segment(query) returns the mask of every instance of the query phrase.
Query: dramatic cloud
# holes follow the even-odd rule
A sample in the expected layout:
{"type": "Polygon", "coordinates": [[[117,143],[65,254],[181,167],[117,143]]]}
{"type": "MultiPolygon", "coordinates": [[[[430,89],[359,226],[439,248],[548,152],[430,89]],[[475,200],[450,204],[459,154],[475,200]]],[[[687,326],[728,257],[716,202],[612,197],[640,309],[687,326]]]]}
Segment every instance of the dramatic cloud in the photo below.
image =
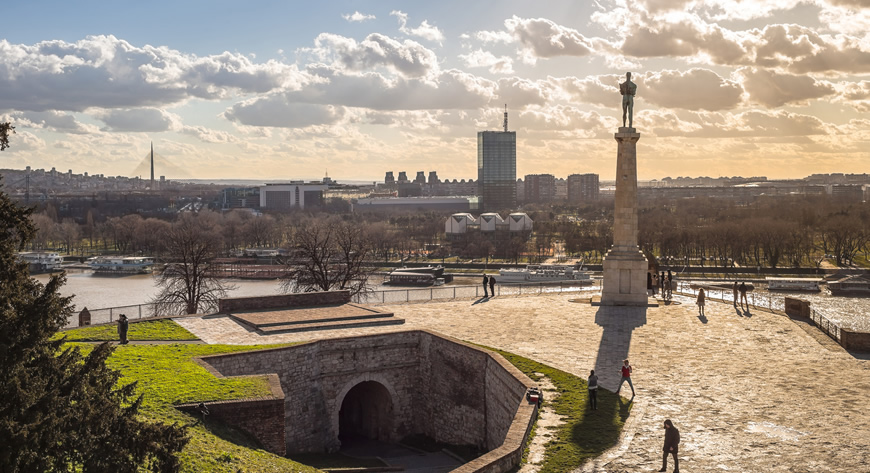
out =
{"type": "Polygon", "coordinates": [[[468,67],[477,68],[484,67],[489,68],[489,72],[496,74],[509,74],[513,73],[513,60],[506,56],[497,57],[490,52],[479,49],[468,54],[459,56],[468,67]]]}
{"type": "Polygon", "coordinates": [[[438,69],[438,62],[435,53],[415,41],[407,40],[400,42],[378,33],[369,34],[363,41],[358,42],[351,38],[328,33],[322,33],[315,40],[315,47],[312,51],[323,60],[332,60],[334,66],[341,66],[352,71],[368,71],[377,67],[384,67],[407,77],[421,77],[437,73],[438,69]]]}
{"type": "Polygon", "coordinates": [[[704,69],[695,68],[684,72],[667,70],[648,75],[643,78],[642,85],[637,94],[644,99],[666,108],[679,108],[689,110],[706,110],[713,111],[733,108],[740,104],[743,91],[739,83],[722,78],[714,72],[704,69]]]}
{"type": "Polygon", "coordinates": [[[447,70],[431,80],[398,77],[389,78],[377,73],[355,74],[351,75],[330,67],[312,67],[307,71],[320,80],[301,90],[286,93],[287,101],[294,102],[340,105],[385,110],[476,109],[487,105],[498,92],[498,85],[491,81],[457,70],[447,70]]]}
{"type": "Polygon", "coordinates": [[[788,103],[805,105],[808,100],[823,97],[835,93],[834,88],[828,83],[817,81],[811,77],[777,73],[769,70],[752,68],[743,68],[739,72],[744,78],[743,84],[752,101],[771,107],[778,107],[788,103]]]}
{"type": "Polygon", "coordinates": [[[97,111],[92,114],[103,121],[106,125],[105,131],[126,132],[160,132],[181,128],[181,119],[177,115],[169,113],[157,108],[138,108],[136,109],[118,109],[97,111]]]}
{"type": "Polygon", "coordinates": [[[542,105],[549,101],[557,89],[549,81],[543,80],[534,81],[517,77],[499,79],[498,84],[498,95],[496,104],[506,104],[510,107],[517,108],[529,105],[542,105]]]}
{"type": "Polygon", "coordinates": [[[232,91],[262,93],[276,88],[300,86],[305,80],[295,67],[271,61],[257,65],[242,55],[228,53],[200,58],[163,47],[136,47],[113,36],[91,36],[77,42],[45,41],[32,45],[17,45],[0,39],[0,75],[4,83],[0,90],[0,108],[36,111],[60,110],[65,111],[82,111],[90,107],[121,108],[173,104],[193,97],[212,99],[224,98],[232,91]]]}
{"type": "Polygon", "coordinates": [[[429,41],[441,43],[444,39],[444,35],[438,27],[429,24],[427,20],[423,20],[419,27],[415,28],[409,28],[407,25],[408,15],[402,11],[394,10],[389,15],[397,17],[400,26],[398,30],[407,35],[416,36],[420,37],[429,41]]]}
{"type": "Polygon", "coordinates": [[[844,35],[831,36],[821,35],[809,28],[797,25],[770,25],[760,31],[754,30],[752,38],[755,49],[755,63],[761,66],[786,68],[793,72],[802,73],[840,71],[838,72],[866,73],[870,72],[870,48],[862,44],[862,40],[844,35]]]}
{"type": "Polygon", "coordinates": [[[356,11],[352,14],[346,14],[341,16],[349,22],[362,22],[370,20],[376,19],[375,15],[371,14],[365,14],[358,12],[360,11],[356,11]]]}

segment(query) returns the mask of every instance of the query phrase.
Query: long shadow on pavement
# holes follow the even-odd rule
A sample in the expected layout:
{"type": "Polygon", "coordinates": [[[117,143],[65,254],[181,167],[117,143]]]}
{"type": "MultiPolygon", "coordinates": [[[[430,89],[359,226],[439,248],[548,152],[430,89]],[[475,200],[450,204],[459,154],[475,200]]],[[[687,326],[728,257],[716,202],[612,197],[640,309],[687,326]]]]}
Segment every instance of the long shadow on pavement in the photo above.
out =
{"type": "Polygon", "coordinates": [[[597,356],[594,369],[599,377],[599,383],[613,390],[617,387],[620,377],[620,368],[624,359],[628,358],[633,330],[646,324],[647,307],[624,307],[602,306],[597,311],[595,317],[595,323],[603,328],[603,331],[597,352],[597,356]]]}

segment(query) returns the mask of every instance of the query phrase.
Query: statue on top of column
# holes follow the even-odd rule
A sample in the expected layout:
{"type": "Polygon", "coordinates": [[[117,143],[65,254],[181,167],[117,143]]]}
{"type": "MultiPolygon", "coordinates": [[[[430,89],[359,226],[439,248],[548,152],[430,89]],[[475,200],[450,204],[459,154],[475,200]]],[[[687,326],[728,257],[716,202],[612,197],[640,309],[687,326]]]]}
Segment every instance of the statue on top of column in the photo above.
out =
{"type": "Polygon", "coordinates": [[[633,128],[633,100],[637,89],[637,85],[631,81],[631,72],[627,72],[626,76],[627,78],[625,82],[621,83],[619,88],[622,96],[623,120],[623,127],[626,127],[626,114],[628,117],[628,128],[633,128]]]}

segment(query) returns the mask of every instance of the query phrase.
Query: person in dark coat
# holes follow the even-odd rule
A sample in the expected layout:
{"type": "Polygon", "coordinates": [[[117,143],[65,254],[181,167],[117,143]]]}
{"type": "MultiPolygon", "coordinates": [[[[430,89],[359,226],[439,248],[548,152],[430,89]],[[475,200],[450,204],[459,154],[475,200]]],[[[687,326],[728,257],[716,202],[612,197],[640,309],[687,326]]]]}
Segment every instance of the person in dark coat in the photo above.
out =
{"type": "Polygon", "coordinates": [[[672,282],[673,278],[671,270],[668,270],[667,275],[668,296],[669,300],[672,296],[672,288],[673,290],[672,282]]]}
{"type": "Polygon", "coordinates": [[[595,375],[595,371],[591,370],[587,383],[588,387],[588,391],[589,405],[592,410],[597,410],[597,401],[598,379],[597,375],[595,375]]]}
{"type": "Polygon", "coordinates": [[[483,281],[484,297],[488,297],[489,296],[487,291],[488,283],[488,277],[485,273],[483,276],[483,281]]]}
{"type": "Polygon", "coordinates": [[[118,332],[121,345],[122,344],[128,344],[127,335],[129,323],[125,314],[120,314],[118,322],[118,332]]]}
{"type": "Polygon", "coordinates": [[[495,292],[494,288],[496,283],[494,276],[490,276],[489,279],[490,294],[493,298],[495,296],[495,292]]]}
{"type": "Polygon", "coordinates": [[[680,435],[678,430],[669,419],[664,421],[665,435],[663,450],[663,465],[659,472],[667,472],[667,458],[669,454],[672,454],[674,461],[675,468],[672,473],[679,473],[678,446],[680,442],[680,435]]]}

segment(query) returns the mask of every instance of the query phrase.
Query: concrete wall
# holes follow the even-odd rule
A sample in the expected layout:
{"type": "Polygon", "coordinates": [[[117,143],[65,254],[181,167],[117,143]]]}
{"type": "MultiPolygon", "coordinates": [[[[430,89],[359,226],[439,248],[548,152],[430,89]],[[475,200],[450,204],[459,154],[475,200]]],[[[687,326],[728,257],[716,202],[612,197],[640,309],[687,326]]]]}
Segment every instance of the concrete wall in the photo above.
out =
{"type": "Polygon", "coordinates": [[[341,291],[313,292],[288,294],[269,296],[263,296],[236,298],[225,298],[219,300],[219,313],[228,313],[238,311],[287,308],[308,306],[331,305],[349,303],[351,298],[349,290],[341,291]]]}
{"type": "Polygon", "coordinates": [[[442,442],[459,445],[474,445],[489,453],[473,462],[479,468],[464,471],[506,471],[519,461],[524,443],[538,408],[525,400],[525,392],[536,384],[498,355],[427,331],[408,331],[367,336],[324,340],[283,348],[201,357],[200,362],[214,372],[227,375],[276,373],[284,392],[283,405],[284,438],[287,453],[328,451],[339,448],[339,412],[346,394],[362,381],[377,381],[390,393],[392,420],[390,424],[390,440],[397,441],[410,434],[422,433],[442,442]],[[505,447],[506,438],[514,442],[505,447]]]}

